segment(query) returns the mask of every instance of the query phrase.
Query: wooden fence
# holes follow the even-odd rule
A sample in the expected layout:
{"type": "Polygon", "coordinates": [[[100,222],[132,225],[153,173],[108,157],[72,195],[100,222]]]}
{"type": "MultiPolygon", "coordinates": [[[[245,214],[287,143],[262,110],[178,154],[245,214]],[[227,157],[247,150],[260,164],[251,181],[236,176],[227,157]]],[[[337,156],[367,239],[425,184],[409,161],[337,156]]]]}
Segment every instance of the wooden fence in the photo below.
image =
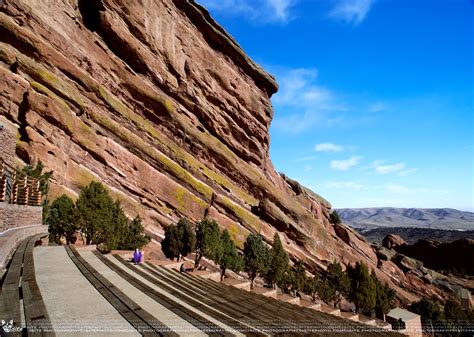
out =
{"type": "Polygon", "coordinates": [[[0,202],[5,202],[13,204],[36,206],[40,206],[41,202],[40,182],[36,179],[12,167],[6,163],[0,158],[1,171],[0,172],[0,202]]]}

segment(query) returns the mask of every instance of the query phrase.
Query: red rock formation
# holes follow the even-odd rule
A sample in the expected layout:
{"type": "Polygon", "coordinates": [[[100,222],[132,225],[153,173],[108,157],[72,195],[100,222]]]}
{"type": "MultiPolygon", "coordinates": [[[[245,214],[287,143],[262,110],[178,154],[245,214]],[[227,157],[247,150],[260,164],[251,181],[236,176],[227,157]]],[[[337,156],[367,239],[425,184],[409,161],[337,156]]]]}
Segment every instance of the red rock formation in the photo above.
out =
{"type": "Polygon", "coordinates": [[[388,234],[383,240],[382,245],[387,248],[390,249],[392,249],[398,246],[400,246],[406,244],[406,243],[399,235],[393,234],[388,234]]]}
{"type": "Polygon", "coordinates": [[[304,259],[309,268],[323,268],[329,261],[338,260],[346,264],[363,260],[381,277],[397,289],[402,299],[416,298],[398,287],[383,270],[377,269],[377,258],[371,246],[355,232],[341,226],[334,228],[329,221],[330,204],[318,195],[294,181],[278,174],[269,158],[269,128],[273,114],[270,98],[277,90],[275,79],[250,60],[238,45],[209,15],[206,10],[190,0],[131,1],[115,0],[0,0],[0,113],[19,129],[17,152],[23,164],[41,160],[54,174],[51,197],[65,193],[75,198],[80,189],[94,180],[103,181],[115,198],[119,199],[130,217],[140,215],[153,239],[147,251],[152,257],[163,232],[161,228],[184,216],[196,221],[206,216],[216,218],[240,246],[249,232],[260,232],[269,243],[276,230],[280,231],[285,247],[294,258],[304,259]]]}

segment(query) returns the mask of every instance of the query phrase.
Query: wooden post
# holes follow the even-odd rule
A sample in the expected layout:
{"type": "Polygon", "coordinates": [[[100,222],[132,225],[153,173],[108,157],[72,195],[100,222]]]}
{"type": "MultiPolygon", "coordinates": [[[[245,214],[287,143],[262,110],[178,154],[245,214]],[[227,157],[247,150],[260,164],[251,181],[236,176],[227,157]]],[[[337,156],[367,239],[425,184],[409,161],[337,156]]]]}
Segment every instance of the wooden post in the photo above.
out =
{"type": "Polygon", "coordinates": [[[4,162],[2,158],[0,158],[1,167],[0,180],[0,202],[1,202],[5,201],[6,193],[6,185],[5,168],[4,162]]]}
{"type": "Polygon", "coordinates": [[[12,175],[11,182],[10,202],[10,203],[15,204],[16,202],[18,191],[17,177],[17,173],[15,170],[12,175]]]}
{"type": "Polygon", "coordinates": [[[28,177],[29,176],[25,175],[24,190],[25,188],[25,205],[29,205],[29,190],[28,181],[28,177]]]}

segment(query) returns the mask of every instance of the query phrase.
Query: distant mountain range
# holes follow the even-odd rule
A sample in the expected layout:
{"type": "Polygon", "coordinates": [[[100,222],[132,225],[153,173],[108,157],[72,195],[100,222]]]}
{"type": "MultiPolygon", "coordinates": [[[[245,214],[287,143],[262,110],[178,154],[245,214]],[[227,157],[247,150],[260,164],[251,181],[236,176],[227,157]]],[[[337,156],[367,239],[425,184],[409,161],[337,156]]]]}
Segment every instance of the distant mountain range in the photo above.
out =
{"type": "Polygon", "coordinates": [[[453,230],[474,230],[474,213],[447,208],[436,208],[432,209],[414,208],[388,208],[343,208],[337,210],[342,222],[355,228],[366,229],[370,229],[382,227],[410,227],[453,230]]]}

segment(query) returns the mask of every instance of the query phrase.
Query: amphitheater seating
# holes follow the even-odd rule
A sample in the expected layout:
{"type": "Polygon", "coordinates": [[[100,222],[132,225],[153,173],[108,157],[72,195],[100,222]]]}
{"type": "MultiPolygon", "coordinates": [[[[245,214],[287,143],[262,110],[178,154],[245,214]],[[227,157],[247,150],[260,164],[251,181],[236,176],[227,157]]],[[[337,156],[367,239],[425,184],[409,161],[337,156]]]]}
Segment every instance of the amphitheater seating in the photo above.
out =
{"type": "MultiPolygon", "coordinates": [[[[366,319],[372,326],[355,321],[355,314],[334,312],[334,309],[321,304],[299,299],[299,304],[294,298],[285,295],[265,296],[262,291],[254,292],[238,288],[240,283],[247,289],[248,282],[229,282],[225,283],[187,273],[181,273],[168,267],[145,263],[135,265],[120,255],[114,254],[104,255],[86,248],[65,247],[66,253],[62,251],[64,262],[68,261],[72,272],[76,268],[81,272],[75,272],[75,278],[92,286],[86,294],[97,291],[97,296],[102,296],[109,311],[114,313],[139,334],[146,336],[169,336],[188,335],[173,323],[172,318],[179,324],[193,328],[189,335],[237,336],[272,336],[276,335],[295,336],[317,335],[326,336],[340,336],[342,331],[346,336],[359,336],[398,335],[393,332],[386,331],[383,322],[366,319]]],[[[47,332],[37,328],[39,321],[47,326],[50,319],[36,282],[33,255],[34,243],[38,237],[31,237],[21,244],[14,255],[2,286],[2,293],[0,299],[0,313],[4,318],[6,314],[16,322],[20,322],[23,316],[26,321],[24,325],[29,332],[39,331],[41,336],[47,332]],[[23,308],[20,300],[23,295],[23,308]]],[[[43,253],[37,255],[44,267],[48,252],[46,247],[37,251],[43,253]]],[[[50,305],[51,297],[45,297],[50,305]]],[[[87,304],[83,303],[86,311],[87,304]]]]}
{"type": "Polygon", "coordinates": [[[50,324],[48,314],[36,281],[33,254],[33,248],[38,240],[45,236],[44,234],[30,236],[24,240],[18,247],[13,256],[6,274],[2,283],[0,301],[0,317],[4,318],[8,321],[13,320],[15,326],[22,326],[21,321],[23,320],[27,331],[34,331],[36,335],[41,336],[47,335],[54,336],[49,330],[50,324]]]}

